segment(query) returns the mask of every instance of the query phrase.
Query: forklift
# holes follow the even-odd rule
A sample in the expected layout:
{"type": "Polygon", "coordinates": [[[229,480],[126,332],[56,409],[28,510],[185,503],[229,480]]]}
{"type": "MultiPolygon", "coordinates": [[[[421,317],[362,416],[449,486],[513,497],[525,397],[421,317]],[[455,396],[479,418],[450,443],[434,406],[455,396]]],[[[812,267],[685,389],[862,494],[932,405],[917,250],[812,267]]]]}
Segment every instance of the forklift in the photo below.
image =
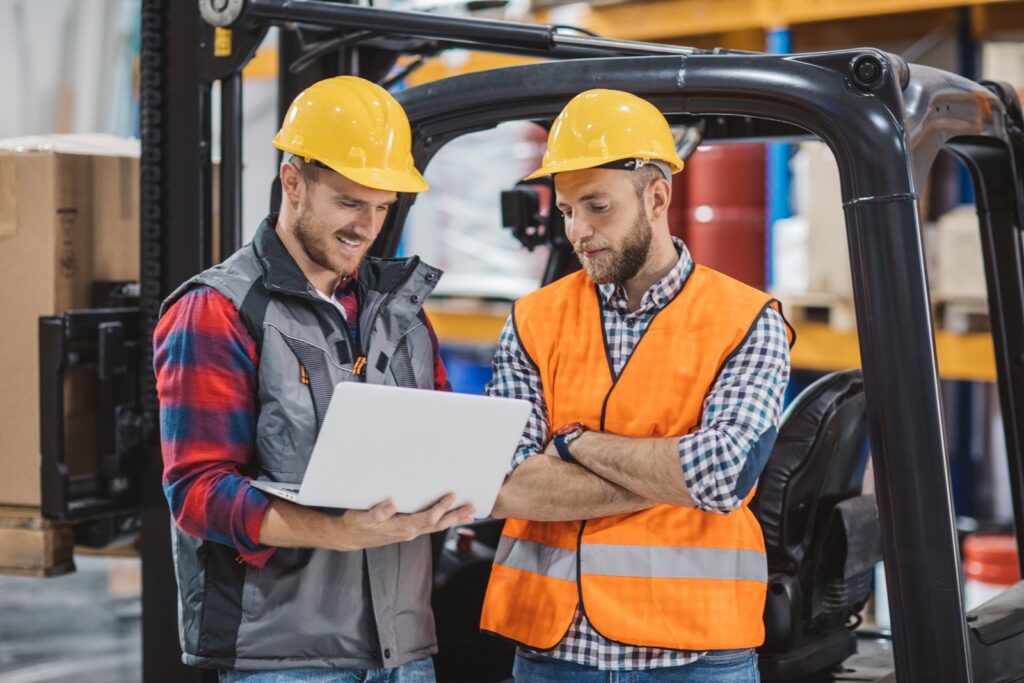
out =
{"type": "MultiPolygon", "coordinates": [[[[73,525],[77,543],[99,547],[137,533],[143,568],[143,673],[146,682],[213,680],[212,674],[181,665],[167,505],[160,487],[161,461],[151,343],[161,301],[183,281],[241,247],[242,71],[271,28],[279,28],[278,114],[309,84],[333,75],[354,74],[392,88],[429,60],[452,47],[535,57],[545,61],[456,76],[395,92],[412,125],[414,156],[421,171],[449,141],[511,121],[532,121],[546,128],[573,95],[593,87],[627,90],[655,104],[679,133],[680,144],[822,140],[832,149],[840,171],[862,370],[831,375],[810,386],[789,409],[754,504],[769,545],[769,594],[760,667],[765,680],[875,680],[905,683],[980,683],[1024,680],[1024,581],[969,613],[962,606],[963,587],[917,195],[940,151],[952,153],[967,166],[976,195],[1018,547],[1024,546],[1024,115],[1016,91],[1004,82],[977,82],[873,49],[778,55],[612,40],[569,28],[389,10],[324,0],[142,0],[140,69],[141,165],[141,283],[109,288],[103,307],[40,319],[43,516],[73,525]],[[60,390],[65,372],[79,366],[93,369],[99,381],[101,466],[88,485],[67,475],[60,390]],[[864,573],[883,557],[892,631],[858,636],[859,616],[870,589],[864,573]],[[212,88],[220,92],[219,240],[213,238],[212,88]],[[875,496],[860,496],[867,437],[874,470],[875,496]]],[[[512,647],[477,634],[475,624],[501,522],[485,522],[459,540],[437,538],[435,600],[441,645],[438,670],[441,681],[505,680],[510,676],[512,647]]],[[[505,222],[525,246],[547,245],[551,252],[540,287],[578,268],[556,212],[539,204],[551,195],[520,185],[503,196],[505,222]]],[[[415,196],[401,194],[370,254],[394,257],[415,196]]]]}

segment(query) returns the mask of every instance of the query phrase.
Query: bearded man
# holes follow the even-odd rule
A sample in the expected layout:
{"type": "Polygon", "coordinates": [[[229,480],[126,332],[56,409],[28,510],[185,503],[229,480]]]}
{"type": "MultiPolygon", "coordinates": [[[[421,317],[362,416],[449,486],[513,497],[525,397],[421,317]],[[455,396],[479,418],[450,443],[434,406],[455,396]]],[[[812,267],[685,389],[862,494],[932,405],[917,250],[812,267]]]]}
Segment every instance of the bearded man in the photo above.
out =
{"type": "Polygon", "coordinates": [[[790,331],[777,302],[763,293],[693,262],[684,242],[670,235],[667,218],[673,174],[683,169],[667,121],[651,103],[620,91],[590,90],[572,99],[552,125],[542,167],[529,177],[553,174],[557,206],[583,269],[518,300],[500,338],[489,394],[531,400],[534,408],[493,513],[506,519],[485,602],[481,628],[519,644],[514,670],[515,681],[608,681],[638,669],[637,680],[743,682],[759,680],[754,648],[762,642],[767,569],[762,533],[748,506],[755,483],[774,444],[789,372],[790,331]]]}
{"type": "Polygon", "coordinates": [[[251,242],[217,266],[189,280],[167,299],[154,339],[164,465],[164,488],[173,516],[181,643],[185,664],[220,670],[220,681],[368,681],[372,683],[426,683],[434,681],[431,657],[437,646],[430,604],[432,561],[428,534],[472,519],[471,507],[453,509],[451,494],[420,514],[397,514],[393,503],[335,514],[291,504],[250,486],[251,477],[295,484],[301,482],[334,386],[343,380],[449,390],[436,339],[421,307],[442,273],[415,258],[386,260],[366,257],[398,192],[422,192],[428,185],[412,163],[410,126],[403,109],[385,89],[356,77],[336,77],[312,85],[294,100],[273,143],[287,155],[280,169],[282,209],[264,220],[251,242]]]}

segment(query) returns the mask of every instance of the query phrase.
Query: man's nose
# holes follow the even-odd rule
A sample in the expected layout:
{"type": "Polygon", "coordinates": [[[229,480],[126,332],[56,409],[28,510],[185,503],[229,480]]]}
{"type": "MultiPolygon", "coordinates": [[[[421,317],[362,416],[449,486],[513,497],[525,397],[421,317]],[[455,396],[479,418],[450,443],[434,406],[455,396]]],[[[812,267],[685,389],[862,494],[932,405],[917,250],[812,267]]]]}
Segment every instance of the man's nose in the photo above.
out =
{"type": "Polygon", "coordinates": [[[566,221],[566,234],[569,240],[575,245],[583,240],[593,236],[593,232],[592,225],[583,219],[575,217],[566,221]]]}
{"type": "Polygon", "coordinates": [[[361,238],[371,238],[378,227],[377,223],[383,224],[383,215],[379,220],[373,207],[364,207],[357,212],[352,224],[352,226],[361,238]]]}

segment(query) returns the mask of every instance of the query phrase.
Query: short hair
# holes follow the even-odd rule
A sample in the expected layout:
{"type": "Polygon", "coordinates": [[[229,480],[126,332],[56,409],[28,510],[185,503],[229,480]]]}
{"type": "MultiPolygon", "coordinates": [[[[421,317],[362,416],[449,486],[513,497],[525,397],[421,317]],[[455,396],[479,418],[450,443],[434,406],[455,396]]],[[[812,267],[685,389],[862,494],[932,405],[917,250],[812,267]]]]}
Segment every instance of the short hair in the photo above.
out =
{"type": "Polygon", "coordinates": [[[301,159],[300,171],[302,176],[307,185],[315,185],[320,181],[321,175],[321,170],[314,161],[310,161],[308,162],[303,159],[301,159]]]}
{"type": "Polygon", "coordinates": [[[292,164],[299,172],[302,178],[307,185],[313,185],[319,182],[321,175],[321,169],[314,160],[307,161],[302,157],[298,155],[292,155],[284,162],[292,164]]]}
{"type": "Polygon", "coordinates": [[[656,166],[652,164],[647,164],[632,172],[631,177],[638,198],[642,199],[647,187],[654,181],[658,179],[664,179],[665,177],[661,170],[656,166]]]}

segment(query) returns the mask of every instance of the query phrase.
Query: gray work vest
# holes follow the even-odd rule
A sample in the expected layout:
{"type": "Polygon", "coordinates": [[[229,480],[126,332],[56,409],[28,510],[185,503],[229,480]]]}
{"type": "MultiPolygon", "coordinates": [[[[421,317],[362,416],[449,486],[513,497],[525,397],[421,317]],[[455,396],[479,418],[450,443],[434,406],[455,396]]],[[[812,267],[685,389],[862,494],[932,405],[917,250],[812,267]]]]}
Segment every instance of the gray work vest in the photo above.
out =
{"type": "MultiPolygon", "coordinates": [[[[172,524],[174,555],[179,594],[179,631],[185,664],[207,668],[278,669],[316,667],[363,668],[393,667],[436,653],[436,638],[430,603],[432,565],[429,537],[362,551],[338,552],[314,549],[277,549],[262,570],[238,562],[235,548],[185,534],[172,524]]],[[[265,219],[252,241],[224,262],[187,281],[163,303],[162,313],[192,287],[211,286],[234,304],[258,347],[259,410],[251,477],[283,482],[300,483],[335,383],[352,380],[434,389],[434,350],[421,306],[442,273],[417,259],[366,259],[359,270],[359,338],[351,340],[341,312],[317,294],[275,233],[276,216],[265,219]],[[362,377],[353,376],[354,362],[364,356],[362,377]]]]}

